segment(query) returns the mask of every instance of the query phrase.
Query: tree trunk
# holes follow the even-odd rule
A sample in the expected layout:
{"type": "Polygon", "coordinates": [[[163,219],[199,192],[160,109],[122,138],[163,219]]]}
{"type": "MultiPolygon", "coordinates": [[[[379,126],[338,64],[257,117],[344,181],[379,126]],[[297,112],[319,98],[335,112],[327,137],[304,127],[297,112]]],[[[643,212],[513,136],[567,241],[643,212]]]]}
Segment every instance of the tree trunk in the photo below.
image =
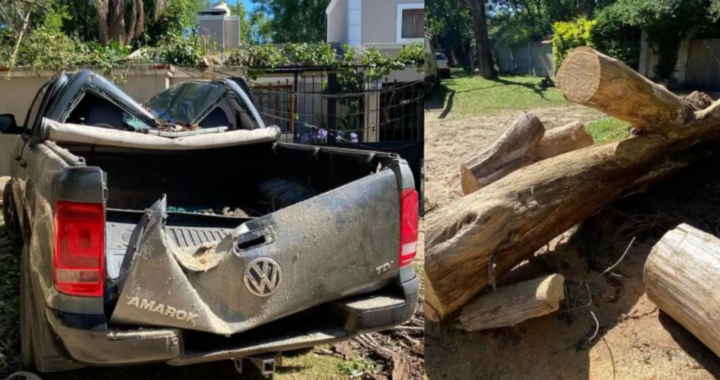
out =
{"type": "Polygon", "coordinates": [[[663,87],[652,82],[635,72],[622,62],[604,55],[588,47],[577,47],[569,54],[558,71],[556,82],[558,87],[568,100],[596,109],[631,124],[637,131],[684,125],[694,118],[693,111],[690,105],[663,87]]]}
{"type": "Polygon", "coordinates": [[[682,224],[668,232],[657,242],[647,260],[644,271],[644,277],[648,298],[661,309],[682,325],[713,351],[716,355],[720,356],[720,331],[717,327],[720,323],[720,249],[720,239],[690,226],[686,224],[682,224]]]}
{"type": "Polygon", "coordinates": [[[467,4],[469,5],[474,24],[473,26],[475,33],[477,52],[477,58],[480,75],[486,79],[497,79],[498,75],[495,69],[492,57],[491,48],[488,35],[486,9],[485,0],[466,0],[467,4]]]}
{"type": "Polygon", "coordinates": [[[546,132],[540,120],[533,114],[523,114],[519,119],[515,121],[497,141],[483,152],[461,165],[461,181],[463,192],[466,195],[476,191],[492,183],[521,168],[541,160],[593,145],[593,139],[585,130],[583,124],[578,121],[556,128],[546,132]]]}
{"type": "Polygon", "coordinates": [[[464,194],[470,194],[506,175],[535,161],[535,151],[543,136],[545,130],[539,119],[533,114],[522,114],[493,145],[475,157],[461,165],[462,187],[464,194]]]}
{"type": "Polygon", "coordinates": [[[460,324],[465,331],[477,331],[495,328],[514,326],[526,320],[542,316],[559,310],[560,301],[564,299],[564,277],[558,273],[548,276],[501,288],[494,292],[481,295],[464,307],[459,318],[460,324]]]}
{"type": "Polygon", "coordinates": [[[672,128],[609,144],[582,149],[544,160],[516,171],[481,190],[457,200],[447,207],[437,210],[428,216],[426,236],[426,316],[436,321],[455,312],[490,282],[490,262],[496,264],[494,274],[498,276],[509,271],[552,239],[605,207],[626,196],[645,189],[675,173],[697,158],[706,155],[710,152],[700,146],[695,149],[688,149],[702,142],[720,138],[720,103],[715,103],[711,108],[698,114],[699,119],[681,128],[672,128]]]}
{"type": "Polygon", "coordinates": [[[539,161],[572,151],[591,146],[594,144],[593,138],[586,132],[585,127],[579,120],[560,127],[555,128],[545,132],[544,136],[537,147],[536,154],[539,161]]]}

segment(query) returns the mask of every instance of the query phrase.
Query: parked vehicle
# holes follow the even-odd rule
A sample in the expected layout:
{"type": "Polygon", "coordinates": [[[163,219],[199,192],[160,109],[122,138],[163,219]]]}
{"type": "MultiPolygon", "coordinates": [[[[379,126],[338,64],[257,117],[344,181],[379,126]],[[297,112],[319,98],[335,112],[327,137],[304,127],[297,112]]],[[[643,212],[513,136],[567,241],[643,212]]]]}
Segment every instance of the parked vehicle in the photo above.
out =
{"type": "Polygon", "coordinates": [[[438,70],[438,74],[440,78],[444,78],[446,79],[451,77],[450,65],[448,60],[444,53],[440,52],[436,52],[435,57],[437,62],[438,70]]]}
{"type": "Polygon", "coordinates": [[[440,80],[438,72],[438,64],[435,55],[432,50],[432,45],[428,37],[426,35],[425,40],[424,48],[425,54],[424,66],[425,80],[425,95],[427,96],[431,95],[434,91],[435,86],[439,84],[440,80]]]}
{"type": "Polygon", "coordinates": [[[284,351],[350,339],[357,334],[389,328],[410,319],[417,306],[418,284],[412,263],[417,247],[418,199],[409,165],[395,154],[277,142],[280,129],[263,125],[244,80],[229,80],[177,84],[141,106],[106,79],[86,70],[54,77],[41,87],[26,117],[25,126],[16,126],[12,115],[0,115],[0,126],[21,136],[13,152],[12,179],[5,188],[3,210],[8,229],[21,239],[21,351],[23,364],[45,373],[87,366],[105,366],[160,362],[178,366],[226,359],[241,370],[241,358],[251,358],[265,374],[273,373],[275,356],[284,351]]]}

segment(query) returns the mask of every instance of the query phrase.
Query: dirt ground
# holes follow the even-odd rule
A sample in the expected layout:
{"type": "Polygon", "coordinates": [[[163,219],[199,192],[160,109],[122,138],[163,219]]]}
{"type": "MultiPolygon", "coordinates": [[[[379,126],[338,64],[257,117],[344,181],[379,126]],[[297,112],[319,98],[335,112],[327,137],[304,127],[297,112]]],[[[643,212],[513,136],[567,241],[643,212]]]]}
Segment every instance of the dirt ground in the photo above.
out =
{"type": "MultiPolygon", "coordinates": [[[[720,377],[720,359],[688,332],[647,299],[642,274],[645,261],[654,243],[668,230],[683,221],[717,236],[720,228],[720,159],[714,159],[686,169],[673,179],[645,193],[632,196],[567,232],[502,279],[498,285],[507,285],[553,273],[561,273],[566,279],[567,297],[559,312],[511,327],[484,332],[466,333],[458,330],[451,321],[439,324],[426,321],[427,375],[429,379],[545,379],[550,380],[573,379],[610,380],[634,379],[715,379],[720,377]],[[634,236],[636,241],[618,266],[607,275],[598,276],[619,259],[634,236]],[[596,315],[599,324],[595,323],[590,311],[596,315]],[[597,338],[590,340],[597,328],[597,338]],[[592,296],[590,301],[586,283],[592,296]]],[[[492,142],[517,115],[510,113],[499,116],[447,121],[435,119],[433,111],[426,114],[426,197],[439,208],[460,196],[459,164],[492,142]]],[[[533,110],[546,125],[557,125],[577,119],[585,121],[599,117],[598,113],[575,106],[533,110]]]]}

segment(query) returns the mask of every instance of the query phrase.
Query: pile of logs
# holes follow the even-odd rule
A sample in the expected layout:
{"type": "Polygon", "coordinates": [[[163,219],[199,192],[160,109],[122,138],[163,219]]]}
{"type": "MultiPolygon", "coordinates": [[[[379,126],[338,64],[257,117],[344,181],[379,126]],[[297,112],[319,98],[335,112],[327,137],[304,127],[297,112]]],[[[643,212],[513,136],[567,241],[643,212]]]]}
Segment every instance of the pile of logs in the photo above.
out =
{"type": "MultiPolygon", "coordinates": [[[[497,323],[483,314],[492,301],[493,293],[470,302],[480,292],[514,267],[533,256],[535,252],[554,238],[611,204],[629,195],[642,191],[674,174],[692,162],[710,154],[707,143],[720,138],[720,102],[707,106],[707,97],[685,100],[641,76],[621,62],[584,46],[574,50],[567,56],[557,74],[556,85],[568,100],[600,111],[630,124],[633,128],[627,139],[595,146],[579,122],[546,132],[539,118],[531,114],[522,115],[494,145],[461,166],[462,185],[465,196],[426,216],[425,309],[427,318],[437,321],[459,316],[465,328],[470,330],[497,323]]],[[[666,296],[659,289],[669,289],[665,279],[670,278],[661,264],[648,264],[646,275],[658,284],[657,290],[648,285],[650,297],[664,310],[672,310],[672,306],[664,306],[660,299],[667,297],[683,298],[683,302],[705,302],[701,295],[682,293],[684,288],[677,286],[678,293],[666,296]]],[[[516,296],[515,310],[552,310],[551,297],[516,296]],[[535,308],[539,301],[545,302],[544,306],[535,308]]],[[[688,324],[718,322],[720,314],[718,309],[713,322],[705,315],[681,314],[688,324]]],[[[720,285],[720,277],[708,273],[706,277],[698,277],[706,287],[720,285]]],[[[664,247],[656,247],[658,252],[682,249],[673,240],[664,247]]],[[[525,295],[540,287],[540,281],[526,286],[525,295]]],[[[671,255],[662,255],[663,260],[679,260],[671,255]]],[[[719,268],[703,268],[718,274],[719,268]]],[[[690,250],[692,242],[684,241],[690,250]]],[[[712,254],[720,254],[719,246],[712,254]]]]}

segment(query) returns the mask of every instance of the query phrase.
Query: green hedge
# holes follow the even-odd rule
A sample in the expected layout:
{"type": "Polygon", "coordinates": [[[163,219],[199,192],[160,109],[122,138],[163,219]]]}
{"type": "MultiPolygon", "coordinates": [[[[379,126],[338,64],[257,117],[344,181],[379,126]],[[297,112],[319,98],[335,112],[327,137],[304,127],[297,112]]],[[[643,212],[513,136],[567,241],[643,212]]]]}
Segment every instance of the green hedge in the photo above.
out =
{"type": "Polygon", "coordinates": [[[554,61],[556,70],[560,67],[564,59],[571,50],[579,46],[594,46],[591,40],[591,31],[595,24],[595,20],[589,20],[583,17],[571,22],[556,22],[553,26],[554,35],[552,41],[554,61]]]}

